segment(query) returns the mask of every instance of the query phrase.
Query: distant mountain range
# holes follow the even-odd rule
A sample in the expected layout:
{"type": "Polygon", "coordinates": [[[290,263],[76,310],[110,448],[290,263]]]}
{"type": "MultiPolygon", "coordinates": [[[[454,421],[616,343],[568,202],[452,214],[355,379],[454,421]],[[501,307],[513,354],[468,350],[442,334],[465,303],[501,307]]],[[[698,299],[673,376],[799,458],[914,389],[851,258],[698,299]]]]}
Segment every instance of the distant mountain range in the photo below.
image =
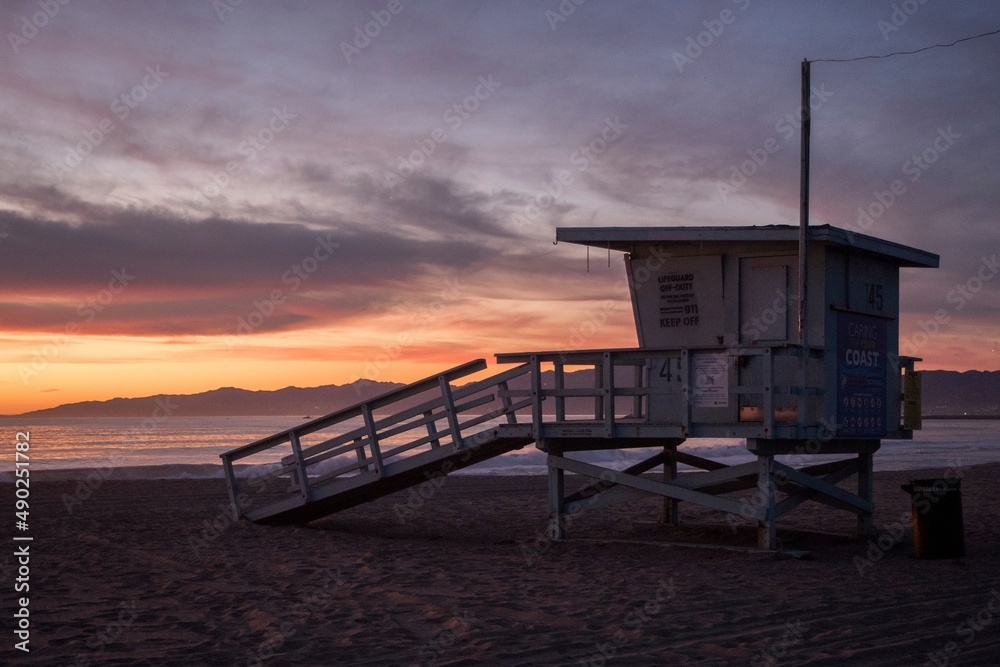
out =
{"type": "Polygon", "coordinates": [[[922,372],[922,402],[924,416],[993,416],[1000,417],[1000,371],[967,371],[963,372],[934,370],[922,372]]]}
{"type": "Polygon", "coordinates": [[[254,391],[228,387],[190,395],[159,395],[137,398],[116,398],[104,401],[90,401],[75,403],[24,413],[22,417],[145,417],[163,414],[169,411],[170,416],[220,416],[323,415],[368,399],[404,385],[396,383],[359,380],[347,385],[331,385],[309,388],[290,387],[269,391],[254,391]]]}
{"type": "MultiPolygon", "coordinates": [[[[67,404],[17,415],[21,417],[60,417],[65,418],[96,417],[145,417],[162,414],[169,409],[170,416],[258,416],[289,415],[317,417],[360,402],[404,385],[397,383],[360,380],[347,385],[331,385],[309,388],[290,387],[271,391],[255,391],[233,388],[223,388],[192,395],[160,395],[138,398],[117,398],[105,401],[90,401],[67,404]]],[[[1000,416],[1000,371],[923,371],[923,411],[925,416],[1000,416]]],[[[566,387],[592,386],[588,370],[566,374],[566,387]]],[[[544,374],[543,384],[551,387],[551,372],[544,374]]]]}

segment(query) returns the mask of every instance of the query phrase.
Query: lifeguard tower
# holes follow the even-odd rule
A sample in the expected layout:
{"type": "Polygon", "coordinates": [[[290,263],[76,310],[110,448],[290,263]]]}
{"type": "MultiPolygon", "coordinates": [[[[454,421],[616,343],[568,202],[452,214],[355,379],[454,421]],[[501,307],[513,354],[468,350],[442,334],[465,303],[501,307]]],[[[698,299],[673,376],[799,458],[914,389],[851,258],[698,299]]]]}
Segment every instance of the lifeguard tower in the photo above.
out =
{"type": "Polygon", "coordinates": [[[556,240],[624,253],[639,344],[639,348],[509,353],[496,355],[498,363],[518,365],[484,380],[460,385],[455,381],[487,368],[481,359],[221,455],[236,514],[263,523],[305,522],[413,485],[428,484],[454,470],[533,443],[548,454],[551,537],[566,538],[567,516],[638,498],[663,497],[665,522],[678,522],[678,502],[690,502],[757,522],[759,548],[774,549],[777,519],[809,499],[856,514],[859,534],[872,531],[872,458],[882,439],[909,438],[920,422],[918,359],[898,356],[899,269],[938,266],[938,255],[831,226],[809,227],[804,259],[800,249],[800,229],[792,226],[751,227],[561,228],[556,240]],[[680,449],[686,439],[701,437],[744,439],[756,461],[728,466],[680,449]],[[651,447],[655,454],[622,471],[573,458],[573,452],[651,447]],[[590,369],[592,387],[566,386],[567,370],[590,369]],[[566,471],[594,480],[571,495],[565,492],[566,471]],[[236,462],[261,463],[252,473],[237,473],[236,462]],[[757,489],[751,500],[728,497],[731,492],[757,489]],[[856,494],[837,485],[856,475],[856,494]],[[810,463],[816,455],[843,455],[836,461],[810,463]],[[571,408],[582,399],[587,400],[587,415],[571,408]],[[678,475],[678,463],[697,470],[678,475]],[[660,479],[644,474],[660,468],[660,479]]]}

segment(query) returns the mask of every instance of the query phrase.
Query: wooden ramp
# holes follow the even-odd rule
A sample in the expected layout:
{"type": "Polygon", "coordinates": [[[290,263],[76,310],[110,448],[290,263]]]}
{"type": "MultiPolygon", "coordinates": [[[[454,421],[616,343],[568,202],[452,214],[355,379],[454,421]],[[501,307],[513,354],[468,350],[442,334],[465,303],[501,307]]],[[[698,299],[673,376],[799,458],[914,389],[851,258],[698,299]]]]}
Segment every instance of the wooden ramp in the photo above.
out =
{"type": "Polygon", "coordinates": [[[516,411],[531,408],[531,399],[513,400],[507,382],[531,371],[526,364],[455,389],[454,381],[486,369],[486,361],[481,359],[463,365],[222,454],[231,501],[238,516],[263,524],[301,524],[415,485],[427,484],[434,487],[440,478],[454,471],[533,443],[532,424],[518,424],[516,411]]]}

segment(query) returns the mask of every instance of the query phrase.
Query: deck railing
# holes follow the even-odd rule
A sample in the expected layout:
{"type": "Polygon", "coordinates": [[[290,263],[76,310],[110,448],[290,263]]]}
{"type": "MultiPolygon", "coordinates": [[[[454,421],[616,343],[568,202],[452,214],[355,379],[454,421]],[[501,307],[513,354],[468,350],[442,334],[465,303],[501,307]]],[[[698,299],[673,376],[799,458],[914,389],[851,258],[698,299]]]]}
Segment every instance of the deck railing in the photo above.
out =
{"type": "Polygon", "coordinates": [[[776,426],[802,430],[814,422],[813,416],[820,413],[824,388],[820,386],[822,349],[788,345],[775,346],[648,349],[637,348],[509,353],[495,355],[498,362],[526,364],[532,369],[531,388],[508,391],[510,398],[531,398],[533,405],[533,435],[540,438],[543,424],[548,423],[541,406],[552,398],[555,423],[582,421],[604,424],[604,437],[614,437],[616,425],[665,422],[679,425],[684,437],[693,437],[696,426],[708,428],[718,424],[754,427],[764,437],[773,437],[776,426]],[[702,355],[722,355],[727,365],[724,391],[729,419],[717,413],[707,418],[698,407],[697,394],[705,389],[699,385],[694,359],[702,355]],[[592,387],[566,387],[566,369],[590,370],[593,378],[592,387]],[[676,386],[666,386],[650,376],[662,372],[666,364],[674,364],[676,386]],[[657,402],[670,401],[675,408],[670,419],[662,419],[657,414],[657,402]],[[592,398],[592,410],[581,409],[579,399],[568,412],[567,399],[592,398]],[[541,381],[543,371],[552,370],[552,387],[544,387],[541,381]],[[815,367],[796,372],[803,354],[815,367]],[[744,378],[751,364],[755,372],[751,381],[744,378]]]}

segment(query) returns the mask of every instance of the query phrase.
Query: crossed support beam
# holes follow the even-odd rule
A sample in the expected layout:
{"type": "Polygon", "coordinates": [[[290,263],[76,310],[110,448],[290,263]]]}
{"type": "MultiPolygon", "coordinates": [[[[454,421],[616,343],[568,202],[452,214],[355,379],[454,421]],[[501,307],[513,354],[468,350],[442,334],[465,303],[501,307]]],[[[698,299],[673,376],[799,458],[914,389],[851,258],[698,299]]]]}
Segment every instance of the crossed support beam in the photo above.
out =
{"type": "Polygon", "coordinates": [[[678,524],[678,502],[685,501],[758,522],[758,548],[775,550],[777,519],[809,500],[857,514],[857,535],[870,535],[874,508],[872,497],[872,456],[880,441],[829,441],[810,454],[854,454],[851,458],[797,468],[774,459],[776,455],[795,455],[804,451],[805,441],[748,441],[748,449],[757,455],[757,461],[731,466],[676,450],[683,439],[664,441],[662,451],[622,471],[618,471],[566,457],[565,452],[573,451],[571,443],[561,449],[549,440],[545,445],[548,455],[550,508],[549,535],[554,539],[565,539],[570,518],[581,513],[641,498],[660,496],[664,499],[663,522],[678,524]],[[565,472],[576,473],[596,480],[569,496],[565,495],[565,472]],[[839,487],[838,483],[857,475],[858,489],[856,494],[839,487]],[[724,497],[727,493],[755,488],[757,492],[750,498],[736,499],[724,497]],[[702,471],[677,475],[677,463],[689,465],[702,471]],[[642,476],[659,465],[663,467],[662,480],[642,476]],[[779,491],[785,496],[778,500],[779,491]]]}

